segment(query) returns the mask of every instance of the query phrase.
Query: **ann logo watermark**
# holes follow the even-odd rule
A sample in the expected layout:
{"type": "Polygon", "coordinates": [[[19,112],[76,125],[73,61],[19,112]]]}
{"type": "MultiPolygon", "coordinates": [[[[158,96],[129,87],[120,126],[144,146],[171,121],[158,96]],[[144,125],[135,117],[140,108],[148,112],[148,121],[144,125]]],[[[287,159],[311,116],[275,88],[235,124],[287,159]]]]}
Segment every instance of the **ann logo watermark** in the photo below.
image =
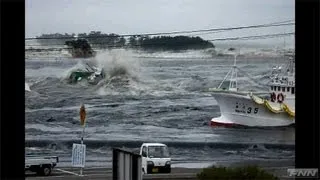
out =
{"type": "Polygon", "coordinates": [[[289,177],[302,178],[318,178],[318,169],[314,168],[315,169],[309,168],[291,168],[293,169],[288,169],[287,172],[289,177]]]}

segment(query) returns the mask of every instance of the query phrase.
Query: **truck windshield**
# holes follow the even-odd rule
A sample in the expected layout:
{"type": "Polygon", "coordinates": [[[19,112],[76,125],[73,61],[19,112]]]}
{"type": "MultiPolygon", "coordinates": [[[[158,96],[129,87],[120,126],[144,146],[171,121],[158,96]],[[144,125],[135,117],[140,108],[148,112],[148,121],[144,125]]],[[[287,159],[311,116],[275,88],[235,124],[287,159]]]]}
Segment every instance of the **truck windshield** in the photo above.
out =
{"type": "Polygon", "coordinates": [[[167,147],[165,146],[149,146],[148,149],[148,156],[151,158],[168,158],[169,156],[169,152],[167,147]]]}

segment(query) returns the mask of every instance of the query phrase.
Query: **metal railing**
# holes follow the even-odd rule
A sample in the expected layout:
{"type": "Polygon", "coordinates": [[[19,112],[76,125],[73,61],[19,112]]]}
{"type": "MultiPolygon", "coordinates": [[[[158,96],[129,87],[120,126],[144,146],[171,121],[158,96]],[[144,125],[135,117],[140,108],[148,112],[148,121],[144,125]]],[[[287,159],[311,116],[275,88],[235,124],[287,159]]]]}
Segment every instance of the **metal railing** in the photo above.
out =
{"type": "Polygon", "coordinates": [[[140,155],[123,149],[117,148],[113,148],[113,169],[112,167],[113,173],[113,180],[142,180],[142,162],[141,157],[140,155]]]}

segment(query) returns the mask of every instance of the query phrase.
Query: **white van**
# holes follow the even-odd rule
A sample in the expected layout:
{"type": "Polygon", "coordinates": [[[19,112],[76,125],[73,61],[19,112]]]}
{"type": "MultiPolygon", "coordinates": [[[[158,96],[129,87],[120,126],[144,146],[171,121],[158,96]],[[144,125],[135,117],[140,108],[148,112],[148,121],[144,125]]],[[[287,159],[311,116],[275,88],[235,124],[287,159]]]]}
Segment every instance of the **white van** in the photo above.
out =
{"type": "Polygon", "coordinates": [[[168,148],[165,144],[159,143],[143,143],[140,149],[140,154],[142,157],[142,169],[143,173],[147,174],[156,173],[170,173],[171,171],[171,159],[169,153],[168,148]]]}

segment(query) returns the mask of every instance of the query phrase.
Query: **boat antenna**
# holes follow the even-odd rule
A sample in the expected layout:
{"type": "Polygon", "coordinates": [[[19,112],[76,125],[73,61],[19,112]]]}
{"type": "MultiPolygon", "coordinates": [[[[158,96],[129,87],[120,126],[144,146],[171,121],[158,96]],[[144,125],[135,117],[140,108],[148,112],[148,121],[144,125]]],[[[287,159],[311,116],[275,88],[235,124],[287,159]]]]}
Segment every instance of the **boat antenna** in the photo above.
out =
{"type": "Polygon", "coordinates": [[[236,64],[237,60],[237,55],[235,52],[234,57],[234,63],[232,69],[231,77],[230,79],[229,90],[233,90],[237,91],[237,62],[236,64]]]}

